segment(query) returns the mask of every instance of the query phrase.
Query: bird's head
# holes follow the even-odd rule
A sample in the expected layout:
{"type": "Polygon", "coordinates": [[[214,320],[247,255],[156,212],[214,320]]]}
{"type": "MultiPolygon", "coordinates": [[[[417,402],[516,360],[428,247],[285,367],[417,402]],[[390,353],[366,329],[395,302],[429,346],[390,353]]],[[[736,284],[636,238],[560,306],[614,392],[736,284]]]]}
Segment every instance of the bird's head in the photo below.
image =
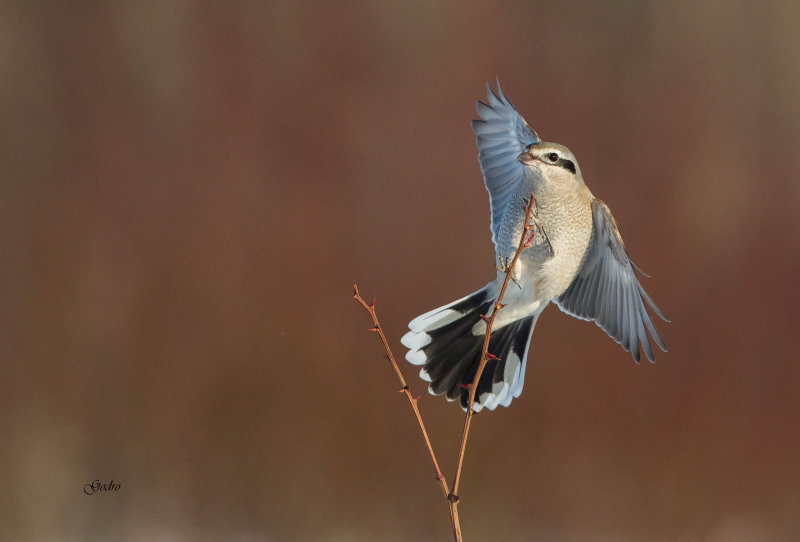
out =
{"type": "Polygon", "coordinates": [[[572,152],[564,146],[556,143],[538,142],[528,146],[525,151],[518,156],[518,161],[530,168],[535,168],[544,177],[552,182],[561,183],[572,183],[583,184],[581,173],[577,162],[572,152]]]}

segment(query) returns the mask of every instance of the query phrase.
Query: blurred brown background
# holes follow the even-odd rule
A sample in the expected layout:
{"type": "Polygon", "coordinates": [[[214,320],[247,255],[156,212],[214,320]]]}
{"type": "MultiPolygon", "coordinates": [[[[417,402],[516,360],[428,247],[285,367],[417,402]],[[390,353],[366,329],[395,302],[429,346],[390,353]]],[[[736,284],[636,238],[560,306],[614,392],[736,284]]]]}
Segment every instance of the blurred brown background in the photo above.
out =
{"type": "MultiPolygon", "coordinates": [[[[577,154],[590,189],[612,207],[634,260],[652,276],[643,283],[673,321],[660,327],[671,351],[639,366],[597,327],[549,308],[535,330],[525,392],[510,408],[477,416],[467,452],[460,510],[466,540],[795,540],[800,538],[800,380],[797,277],[800,272],[800,6],[795,2],[538,2],[509,2],[215,3],[6,3],[0,10],[0,430],[0,539],[12,540],[449,540],[447,513],[417,428],[365,314],[350,298],[353,281],[376,305],[396,350],[409,318],[482,287],[494,274],[488,208],[469,122],[487,81],[499,76],[507,94],[544,139],[565,143],[577,154]],[[85,496],[81,488],[95,479],[122,483],[119,492],[85,496]]],[[[463,415],[454,405],[425,394],[420,403],[447,475],[451,478],[463,415]]],[[[415,393],[424,393],[415,368],[403,365],[415,393]]]]}

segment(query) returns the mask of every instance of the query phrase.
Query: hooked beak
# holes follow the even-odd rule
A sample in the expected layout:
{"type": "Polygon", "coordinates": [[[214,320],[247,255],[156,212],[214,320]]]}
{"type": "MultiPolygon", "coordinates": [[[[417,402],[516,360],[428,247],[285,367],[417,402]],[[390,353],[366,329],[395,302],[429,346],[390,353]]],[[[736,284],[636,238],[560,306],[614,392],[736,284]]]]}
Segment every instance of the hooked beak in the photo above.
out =
{"type": "Polygon", "coordinates": [[[518,161],[524,165],[537,167],[543,163],[538,159],[533,156],[530,148],[524,152],[520,154],[517,158],[518,161]]]}

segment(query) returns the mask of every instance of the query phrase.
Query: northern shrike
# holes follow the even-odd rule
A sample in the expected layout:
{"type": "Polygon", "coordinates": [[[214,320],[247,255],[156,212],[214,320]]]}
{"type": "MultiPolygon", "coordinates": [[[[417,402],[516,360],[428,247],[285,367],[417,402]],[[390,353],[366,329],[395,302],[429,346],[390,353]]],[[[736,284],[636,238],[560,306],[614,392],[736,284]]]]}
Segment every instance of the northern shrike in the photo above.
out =
{"type": "Polygon", "coordinates": [[[666,321],[666,317],[642,288],[609,208],[587,189],[574,154],[561,144],[542,142],[503,93],[498,82],[496,94],[487,84],[488,104],[478,101],[477,111],[481,119],[471,121],[477,140],[480,166],[490,198],[492,238],[496,249],[497,277],[479,291],[413,319],[401,343],[408,348],[407,361],[422,366],[420,377],[429,383],[430,394],[446,394],[448,400],[459,398],[462,409],[467,407],[469,385],[475,377],[487,325],[480,316],[491,312],[523,233],[527,201],[535,194],[532,246],[523,250],[511,276],[514,280],[505,293],[503,309],[496,316],[488,351],[498,358],[489,360],[476,389],[474,411],[506,406],[522,392],[530,338],[539,315],[552,300],[563,311],[578,318],[595,322],[639,362],[641,348],[649,360],[655,359],[646,330],[663,352],[667,350],[645,306],[666,321]]]}

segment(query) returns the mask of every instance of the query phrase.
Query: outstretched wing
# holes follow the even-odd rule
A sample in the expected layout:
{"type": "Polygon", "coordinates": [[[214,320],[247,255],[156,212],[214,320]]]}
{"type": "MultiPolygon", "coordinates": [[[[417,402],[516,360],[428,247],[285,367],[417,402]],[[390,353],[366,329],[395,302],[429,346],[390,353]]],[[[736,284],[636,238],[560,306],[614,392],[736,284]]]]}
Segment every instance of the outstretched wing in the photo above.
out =
{"type": "Polygon", "coordinates": [[[487,85],[488,104],[477,101],[477,111],[481,119],[472,121],[472,128],[477,137],[477,146],[479,150],[479,160],[486,188],[490,195],[492,240],[496,244],[498,232],[503,215],[509,202],[523,178],[524,166],[517,161],[517,157],[531,144],[539,141],[537,134],[525,121],[512,104],[503,94],[498,80],[496,93],[487,85]]]}
{"type": "Polygon", "coordinates": [[[647,310],[645,303],[663,320],[669,321],[641,286],[637,278],[634,265],[628,255],[609,209],[602,201],[594,199],[592,203],[593,221],[593,237],[586,254],[581,268],[569,288],[555,301],[564,312],[585,320],[592,320],[627,351],[631,351],[637,363],[640,359],[639,344],[649,360],[654,361],[653,352],[645,328],[658,346],[666,353],[666,346],[655,327],[647,310]]]}

